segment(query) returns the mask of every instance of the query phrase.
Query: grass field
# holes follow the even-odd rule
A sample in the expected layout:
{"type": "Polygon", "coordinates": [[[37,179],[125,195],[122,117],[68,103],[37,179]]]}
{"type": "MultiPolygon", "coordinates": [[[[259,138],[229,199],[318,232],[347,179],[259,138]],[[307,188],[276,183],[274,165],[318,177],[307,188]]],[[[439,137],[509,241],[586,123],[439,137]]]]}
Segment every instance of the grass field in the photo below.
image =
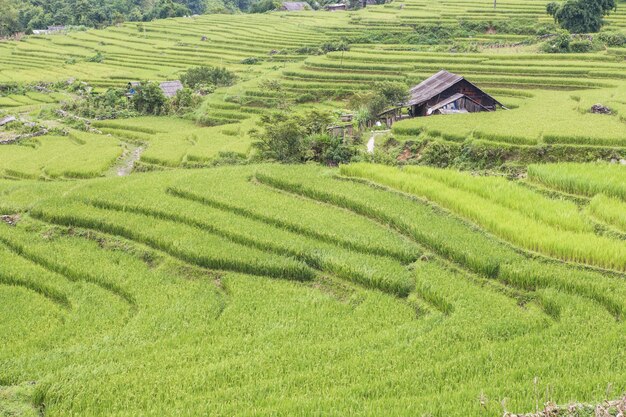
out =
{"type": "MultiPolygon", "coordinates": [[[[492,0],[412,0],[369,7],[359,11],[213,15],[124,24],[106,29],[0,41],[0,85],[85,81],[99,92],[137,80],[170,80],[196,65],[224,66],[238,75],[235,83],[206,96],[197,112],[204,123],[173,115],[92,121],[89,132],[80,131],[53,113],[61,102],[73,99],[70,92],[27,91],[0,95],[0,113],[43,123],[51,133],[0,146],[0,417],[109,416],[503,416],[506,412],[535,413],[547,404],[600,403],[626,394],[626,96],[625,47],[584,54],[545,54],[526,41],[536,36],[497,30],[439,41],[389,42],[386,35],[413,35],[419,25],[438,25],[445,31],[457,29],[460,21],[495,26],[522,20],[549,25],[543,0],[499,0],[494,11],[492,0]],[[376,142],[376,153],[339,167],[259,163],[252,142],[259,119],[286,102],[290,111],[329,110],[339,114],[378,80],[415,84],[443,68],[463,75],[497,97],[508,109],[490,113],[416,118],[398,122],[376,142]],[[458,150],[457,162],[480,159],[503,170],[455,170],[424,165],[423,142],[458,150]],[[385,137],[418,151],[414,160],[374,165],[385,137]],[[350,50],[310,55],[299,49],[342,39],[350,40],[350,50]],[[597,102],[609,107],[612,114],[593,114],[588,111],[597,102]],[[281,83],[280,93],[267,88],[267,80],[281,83]],[[474,52],[454,51],[461,45],[478,45],[474,52]],[[245,58],[260,58],[258,65],[242,64],[245,58]]],[[[616,31],[626,30],[624,2],[606,21],[616,31]]]]}

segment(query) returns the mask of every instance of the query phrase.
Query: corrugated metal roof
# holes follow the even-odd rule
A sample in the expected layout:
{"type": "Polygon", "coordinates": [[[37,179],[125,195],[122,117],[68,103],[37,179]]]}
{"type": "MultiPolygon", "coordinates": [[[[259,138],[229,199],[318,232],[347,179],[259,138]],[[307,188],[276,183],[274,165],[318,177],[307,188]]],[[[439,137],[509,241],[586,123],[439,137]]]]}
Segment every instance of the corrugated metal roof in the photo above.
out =
{"type": "Polygon", "coordinates": [[[160,83],[160,87],[166,97],[171,98],[175,96],[178,91],[183,89],[184,88],[181,82],[177,80],[173,81],[167,81],[160,83]]]}
{"type": "Polygon", "coordinates": [[[431,107],[430,108],[429,110],[435,110],[453,102],[463,97],[465,97],[465,95],[460,93],[457,93],[452,96],[439,102],[431,107]]]}
{"type": "Polygon", "coordinates": [[[442,70],[436,74],[427,79],[411,89],[409,101],[407,101],[406,105],[419,105],[431,99],[457,83],[463,79],[464,77],[442,70]]]}

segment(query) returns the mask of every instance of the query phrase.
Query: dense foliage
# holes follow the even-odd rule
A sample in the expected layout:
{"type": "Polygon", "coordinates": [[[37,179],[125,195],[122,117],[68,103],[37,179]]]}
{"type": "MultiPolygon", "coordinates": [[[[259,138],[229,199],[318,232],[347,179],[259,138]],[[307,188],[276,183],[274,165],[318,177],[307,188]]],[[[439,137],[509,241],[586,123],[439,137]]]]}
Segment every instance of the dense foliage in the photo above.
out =
{"type": "Polygon", "coordinates": [[[42,29],[55,25],[82,25],[90,27],[98,27],[126,21],[147,21],[160,18],[175,17],[206,12],[206,0],[155,0],[151,1],[135,0],[117,0],[113,1],[101,0],[0,0],[0,36],[22,31],[42,29]]]}
{"type": "Polygon", "coordinates": [[[312,111],[301,115],[284,112],[268,114],[261,117],[260,123],[262,130],[253,132],[253,137],[257,140],[254,144],[261,158],[287,163],[296,163],[314,161],[332,165],[336,165],[343,162],[348,162],[355,153],[354,147],[341,137],[335,137],[328,134],[326,129],[333,119],[331,113],[316,111],[312,111]]]}
{"type": "Polygon", "coordinates": [[[555,21],[565,29],[573,33],[587,33],[598,32],[604,24],[603,18],[617,7],[616,0],[567,0],[562,3],[552,2],[547,5],[547,13],[554,17],[555,21]]]}
{"type": "Polygon", "coordinates": [[[192,89],[196,89],[204,87],[218,87],[229,86],[233,84],[236,78],[235,74],[225,68],[204,66],[197,66],[189,69],[180,76],[181,82],[186,86],[192,89]]]}

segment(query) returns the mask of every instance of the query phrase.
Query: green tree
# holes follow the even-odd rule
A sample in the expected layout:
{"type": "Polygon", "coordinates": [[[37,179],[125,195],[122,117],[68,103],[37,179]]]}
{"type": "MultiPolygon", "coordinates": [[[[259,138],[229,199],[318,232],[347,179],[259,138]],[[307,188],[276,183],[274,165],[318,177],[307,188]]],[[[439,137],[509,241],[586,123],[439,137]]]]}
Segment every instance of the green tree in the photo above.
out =
{"type": "Polygon", "coordinates": [[[136,93],[133,97],[133,104],[135,108],[139,113],[151,115],[159,115],[167,113],[168,100],[163,93],[158,83],[152,82],[145,82],[136,88],[136,93]]]}
{"type": "Polygon", "coordinates": [[[546,10],[555,20],[561,27],[573,33],[589,33],[598,32],[604,24],[603,18],[616,9],[617,5],[616,0],[567,0],[562,3],[551,2],[547,5],[546,10]]]}
{"type": "Polygon", "coordinates": [[[224,68],[205,66],[200,66],[191,68],[181,75],[180,79],[183,84],[189,88],[194,89],[204,85],[225,86],[229,86],[233,84],[236,78],[235,74],[224,68]]]}
{"type": "Polygon", "coordinates": [[[406,101],[408,94],[408,89],[405,83],[386,81],[377,83],[374,86],[374,91],[372,96],[370,99],[367,107],[370,117],[375,117],[389,107],[397,105],[406,101]]]}
{"type": "Polygon", "coordinates": [[[312,150],[312,146],[317,146],[319,140],[310,137],[323,135],[327,127],[332,121],[331,113],[319,111],[313,111],[302,115],[295,115],[284,112],[262,115],[261,120],[262,131],[254,131],[250,133],[256,140],[254,145],[262,158],[287,163],[296,163],[303,162],[314,159],[325,154],[318,150],[312,150]]]}
{"type": "Polygon", "coordinates": [[[9,0],[0,0],[0,37],[7,36],[23,30],[23,28],[20,24],[18,17],[19,17],[19,13],[17,8],[13,2],[9,0]]]}

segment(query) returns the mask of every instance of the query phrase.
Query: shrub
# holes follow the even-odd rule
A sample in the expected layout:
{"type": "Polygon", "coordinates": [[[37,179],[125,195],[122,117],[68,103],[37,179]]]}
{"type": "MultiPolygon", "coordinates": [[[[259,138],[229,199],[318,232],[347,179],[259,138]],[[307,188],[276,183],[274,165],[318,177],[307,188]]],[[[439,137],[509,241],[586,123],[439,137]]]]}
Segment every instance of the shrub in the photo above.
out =
{"type": "Polygon", "coordinates": [[[152,82],[146,82],[140,84],[136,89],[137,91],[133,98],[132,102],[135,108],[139,113],[153,115],[160,115],[168,112],[168,101],[161,89],[158,83],[152,82]]]}
{"type": "Polygon", "coordinates": [[[212,67],[208,66],[200,66],[191,68],[181,75],[180,80],[186,86],[193,89],[201,85],[213,85],[218,87],[225,86],[229,86],[233,84],[236,78],[235,74],[225,68],[212,67]]]}
{"type": "Polygon", "coordinates": [[[622,32],[618,32],[606,31],[608,32],[603,32],[598,35],[598,39],[604,43],[609,47],[621,47],[626,46],[626,34],[622,32]]]}
{"type": "Polygon", "coordinates": [[[579,53],[584,53],[589,52],[593,50],[593,45],[591,41],[586,39],[587,40],[582,40],[572,41],[570,44],[570,52],[579,53]]]}
{"type": "Polygon", "coordinates": [[[346,153],[344,149],[339,149],[339,146],[324,134],[327,126],[332,122],[332,116],[328,112],[312,111],[303,115],[282,113],[275,113],[261,116],[261,123],[262,131],[252,131],[251,135],[257,140],[254,145],[259,151],[261,158],[288,163],[304,162],[308,160],[318,160],[339,158],[346,153]]]}
{"type": "Polygon", "coordinates": [[[104,62],[105,57],[104,56],[101,52],[97,52],[96,55],[93,56],[86,59],[87,62],[97,63],[101,63],[104,62]]]}
{"type": "Polygon", "coordinates": [[[565,53],[570,51],[571,35],[566,31],[560,31],[556,36],[549,40],[544,43],[541,48],[543,52],[550,53],[565,53]]]}
{"type": "Polygon", "coordinates": [[[240,61],[240,64],[249,65],[254,65],[259,63],[263,60],[261,58],[253,57],[249,57],[240,61]]]}
{"type": "Polygon", "coordinates": [[[350,47],[348,43],[344,41],[337,41],[335,42],[327,42],[322,44],[320,49],[325,53],[327,53],[337,51],[349,51],[350,47]]]}
{"type": "Polygon", "coordinates": [[[131,117],[136,115],[135,110],[129,106],[129,102],[125,95],[125,90],[121,89],[108,89],[104,94],[85,94],[75,101],[63,104],[63,110],[73,113],[82,117],[100,120],[114,119],[119,118],[131,117]]]}
{"type": "Polygon", "coordinates": [[[192,110],[198,106],[200,102],[200,96],[194,94],[192,90],[188,88],[184,88],[184,89],[177,91],[176,96],[172,98],[171,103],[171,110],[178,114],[183,114],[192,110]]]}

